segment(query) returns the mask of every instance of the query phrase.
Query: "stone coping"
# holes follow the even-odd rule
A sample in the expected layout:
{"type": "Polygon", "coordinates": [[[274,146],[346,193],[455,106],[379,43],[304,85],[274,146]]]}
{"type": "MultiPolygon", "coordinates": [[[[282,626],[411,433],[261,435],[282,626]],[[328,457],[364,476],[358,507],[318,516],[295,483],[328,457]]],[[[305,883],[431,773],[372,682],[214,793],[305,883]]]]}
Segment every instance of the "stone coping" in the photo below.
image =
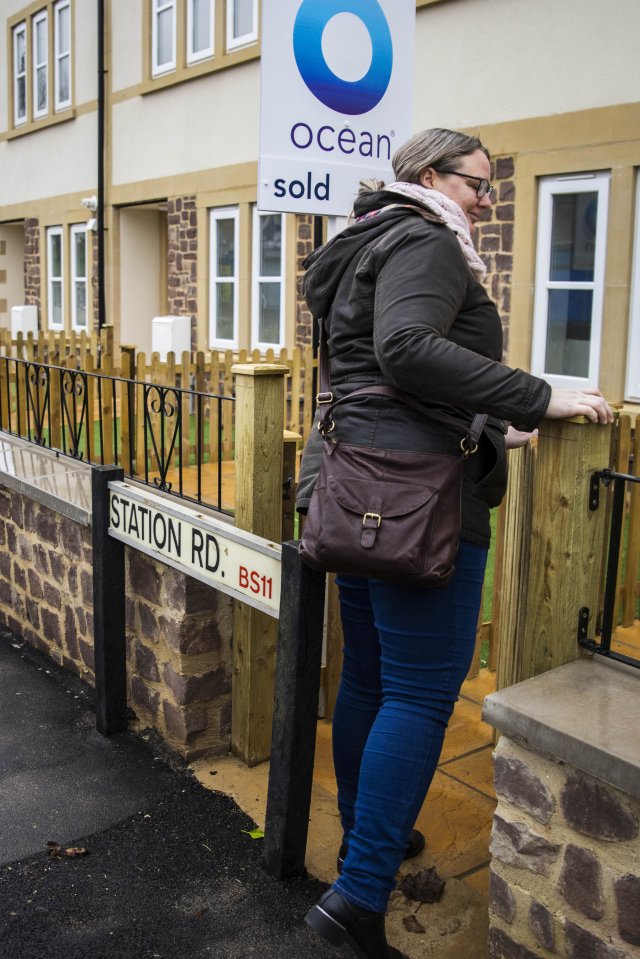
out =
{"type": "Polygon", "coordinates": [[[640,737],[638,733],[638,713],[640,702],[640,670],[594,654],[489,695],[484,701],[483,719],[506,735],[520,738],[532,747],[567,763],[636,797],[640,797],[640,737]]]}
{"type": "Polygon", "coordinates": [[[91,525],[91,466],[68,458],[6,434],[0,434],[0,483],[21,494],[26,495],[43,505],[70,518],[83,525],[91,525]]]}

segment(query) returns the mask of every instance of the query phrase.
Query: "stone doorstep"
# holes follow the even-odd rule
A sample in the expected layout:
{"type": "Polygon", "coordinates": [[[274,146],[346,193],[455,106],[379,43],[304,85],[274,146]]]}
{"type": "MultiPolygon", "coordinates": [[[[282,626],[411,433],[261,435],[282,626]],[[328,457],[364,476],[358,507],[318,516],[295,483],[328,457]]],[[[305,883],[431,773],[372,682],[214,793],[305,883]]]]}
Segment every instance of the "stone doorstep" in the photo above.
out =
{"type": "Polygon", "coordinates": [[[483,719],[506,735],[524,740],[529,746],[563,761],[640,799],[640,744],[635,721],[640,683],[640,670],[596,655],[580,659],[488,696],[484,703],[483,719]]]}

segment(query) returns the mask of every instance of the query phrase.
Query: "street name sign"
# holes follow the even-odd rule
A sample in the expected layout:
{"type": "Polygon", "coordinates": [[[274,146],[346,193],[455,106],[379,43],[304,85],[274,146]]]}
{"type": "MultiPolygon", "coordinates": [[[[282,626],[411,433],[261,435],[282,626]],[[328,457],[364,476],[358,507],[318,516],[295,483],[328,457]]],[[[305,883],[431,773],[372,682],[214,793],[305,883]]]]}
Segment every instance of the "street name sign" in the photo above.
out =
{"type": "Polygon", "coordinates": [[[350,213],[360,180],[373,177],[392,180],[391,155],[411,135],[415,29],[415,0],[263,0],[262,26],[260,150],[258,204],[260,210],[345,216],[350,213]]]}
{"type": "Polygon", "coordinates": [[[164,563],[275,617],[279,617],[281,573],[281,546],[247,532],[237,529],[229,523],[198,512],[123,482],[111,482],[109,486],[109,535],[164,563]]]}

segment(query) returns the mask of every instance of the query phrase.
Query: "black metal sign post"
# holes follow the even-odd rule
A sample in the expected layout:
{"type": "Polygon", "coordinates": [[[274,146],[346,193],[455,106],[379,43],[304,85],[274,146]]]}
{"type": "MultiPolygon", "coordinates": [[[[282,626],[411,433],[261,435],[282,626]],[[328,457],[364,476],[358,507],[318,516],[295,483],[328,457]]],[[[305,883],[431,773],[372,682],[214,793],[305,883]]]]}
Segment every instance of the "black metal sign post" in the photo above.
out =
{"type": "Polygon", "coordinates": [[[93,466],[92,471],[92,521],[94,632],[96,706],[96,727],[101,734],[107,736],[124,730],[127,726],[125,600],[125,565],[123,544],[109,535],[109,482],[123,480],[123,468],[111,466],[93,466]]]}
{"type": "MultiPolygon", "coordinates": [[[[303,874],[311,799],[321,668],[325,591],[325,575],[302,564],[296,542],[284,542],[279,552],[280,602],[268,609],[253,595],[236,597],[279,617],[272,743],[265,826],[264,856],[269,873],[279,879],[303,874]]],[[[124,557],[125,544],[150,552],[144,545],[128,538],[120,512],[126,492],[135,506],[136,492],[123,482],[123,469],[97,466],[92,469],[95,657],[97,729],[106,736],[127,728],[124,557]],[[111,514],[111,506],[117,502],[116,514],[111,514]]],[[[250,561],[254,567],[266,549],[270,563],[275,547],[252,542],[258,538],[230,527],[225,533],[231,553],[234,537],[245,550],[253,547],[256,556],[250,561]]],[[[179,562],[152,550],[157,559],[183,569],[179,562]]],[[[167,515],[176,524],[179,519],[176,505],[167,506],[167,515]]],[[[198,576],[198,571],[184,566],[185,574],[198,576]]],[[[151,494],[144,493],[148,513],[151,494]]],[[[212,588],[226,588],[215,582],[209,582],[212,588]]],[[[271,589],[275,574],[267,580],[271,589]]]]}
{"type": "Polygon", "coordinates": [[[282,568],[280,612],[275,679],[275,694],[271,756],[265,826],[264,857],[268,871],[278,879],[305,874],[304,865],[312,787],[321,666],[325,587],[325,575],[304,565],[299,556],[297,542],[284,542],[282,546],[282,568]]]}

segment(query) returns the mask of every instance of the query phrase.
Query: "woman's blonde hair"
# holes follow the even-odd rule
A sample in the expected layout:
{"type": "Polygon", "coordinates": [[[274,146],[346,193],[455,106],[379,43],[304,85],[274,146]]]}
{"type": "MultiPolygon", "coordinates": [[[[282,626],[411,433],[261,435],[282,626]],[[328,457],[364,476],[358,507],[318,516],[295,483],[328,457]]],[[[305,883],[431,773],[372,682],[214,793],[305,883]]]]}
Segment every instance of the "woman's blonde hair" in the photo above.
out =
{"type": "Polygon", "coordinates": [[[414,135],[397,150],[392,159],[394,174],[397,181],[419,183],[422,172],[428,167],[456,169],[461,158],[480,149],[490,160],[489,151],[477,137],[441,128],[434,128],[422,131],[414,135]]]}

